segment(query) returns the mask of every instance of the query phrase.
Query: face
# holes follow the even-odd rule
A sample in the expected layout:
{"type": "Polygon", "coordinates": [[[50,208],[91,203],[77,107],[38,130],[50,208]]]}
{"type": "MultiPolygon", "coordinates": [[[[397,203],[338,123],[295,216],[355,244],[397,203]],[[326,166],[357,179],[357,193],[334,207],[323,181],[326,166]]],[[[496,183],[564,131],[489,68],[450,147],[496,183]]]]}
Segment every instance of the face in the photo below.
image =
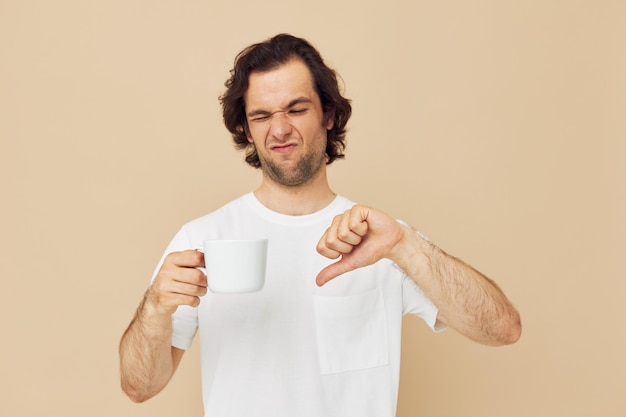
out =
{"type": "Polygon", "coordinates": [[[249,86],[244,98],[246,105],[246,115],[249,129],[248,139],[256,148],[265,178],[281,185],[293,187],[303,185],[315,178],[325,168],[327,133],[333,126],[332,118],[325,115],[318,95],[315,90],[310,72],[306,65],[299,60],[292,60],[274,70],[252,73],[249,77],[249,86]]]}

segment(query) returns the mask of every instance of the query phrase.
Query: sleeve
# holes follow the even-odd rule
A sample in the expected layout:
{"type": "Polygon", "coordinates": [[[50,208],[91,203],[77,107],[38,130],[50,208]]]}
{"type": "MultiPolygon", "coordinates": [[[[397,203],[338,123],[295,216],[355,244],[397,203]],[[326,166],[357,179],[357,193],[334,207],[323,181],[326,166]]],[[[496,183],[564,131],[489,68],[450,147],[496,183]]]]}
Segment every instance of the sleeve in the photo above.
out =
{"type": "MultiPolygon", "coordinates": [[[[172,346],[177,348],[186,350],[190,348],[194,337],[198,328],[198,312],[197,307],[183,306],[178,307],[172,317],[172,346]]],[[[188,237],[183,228],[176,234],[169,244],[162,256],[152,276],[151,283],[153,282],[164,261],[165,257],[172,252],[187,250],[192,248],[188,237]]]]}
{"type": "Polygon", "coordinates": [[[403,281],[402,287],[403,297],[403,314],[412,314],[423,319],[434,332],[441,332],[447,329],[447,326],[437,320],[438,309],[430,299],[426,296],[418,285],[409,277],[405,275],[403,281]]]}
{"type": "MultiPolygon", "coordinates": [[[[403,314],[413,314],[423,319],[434,332],[441,332],[447,329],[447,326],[437,320],[438,309],[417,284],[409,277],[404,272],[400,267],[394,264],[397,269],[402,272],[403,277],[402,281],[403,307],[403,314]]],[[[427,241],[430,241],[428,237],[416,230],[415,231],[418,235],[427,241]]],[[[405,226],[410,227],[407,223],[399,219],[396,219],[397,222],[405,226]]]]}

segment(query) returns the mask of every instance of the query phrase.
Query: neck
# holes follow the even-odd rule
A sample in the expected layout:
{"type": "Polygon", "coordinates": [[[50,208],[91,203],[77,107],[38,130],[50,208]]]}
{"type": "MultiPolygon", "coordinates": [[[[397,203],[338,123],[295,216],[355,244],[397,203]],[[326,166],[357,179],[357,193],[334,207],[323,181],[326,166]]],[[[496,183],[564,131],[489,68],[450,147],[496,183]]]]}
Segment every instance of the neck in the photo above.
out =
{"type": "Polygon", "coordinates": [[[262,183],[253,193],[259,201],[269,209],[282,214],[295,216],[311,214],[322,209],[332,202],[335,197],[335,193],[331,190],[325,175],[309,183],[298,186],[285,186],[269,180],[264,174],[262,183]]]}

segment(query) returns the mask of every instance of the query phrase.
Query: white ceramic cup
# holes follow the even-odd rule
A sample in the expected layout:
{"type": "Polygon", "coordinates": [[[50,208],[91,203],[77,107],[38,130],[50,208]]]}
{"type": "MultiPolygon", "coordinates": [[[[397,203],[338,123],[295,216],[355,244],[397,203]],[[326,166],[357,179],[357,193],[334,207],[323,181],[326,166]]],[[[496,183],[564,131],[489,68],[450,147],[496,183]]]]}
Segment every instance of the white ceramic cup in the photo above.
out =
{"type": "Polygon", "coordinates": [[[268,242],[266,238],[257,240],[204,240],[204,247],[205,270],[210,291],[214,293],[243,293],[259,291],[263,288],[265,281],[267,250],[268,242]]]}

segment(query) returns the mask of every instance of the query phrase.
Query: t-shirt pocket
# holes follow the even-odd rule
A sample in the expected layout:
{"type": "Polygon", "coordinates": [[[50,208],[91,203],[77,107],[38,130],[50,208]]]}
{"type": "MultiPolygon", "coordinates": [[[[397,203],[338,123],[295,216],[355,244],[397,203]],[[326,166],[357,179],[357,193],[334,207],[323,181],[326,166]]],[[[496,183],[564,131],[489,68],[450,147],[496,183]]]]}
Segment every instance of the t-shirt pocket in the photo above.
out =
{"type": "Polygon", "coordinates": [[[386,317],[383,294],[380,287],[365,293],[345,296],[324,296],[316,295],[314,299],[317,335],[318,355],[322,374],[331,374],[388,365],[388,339],[386,317]]]}

